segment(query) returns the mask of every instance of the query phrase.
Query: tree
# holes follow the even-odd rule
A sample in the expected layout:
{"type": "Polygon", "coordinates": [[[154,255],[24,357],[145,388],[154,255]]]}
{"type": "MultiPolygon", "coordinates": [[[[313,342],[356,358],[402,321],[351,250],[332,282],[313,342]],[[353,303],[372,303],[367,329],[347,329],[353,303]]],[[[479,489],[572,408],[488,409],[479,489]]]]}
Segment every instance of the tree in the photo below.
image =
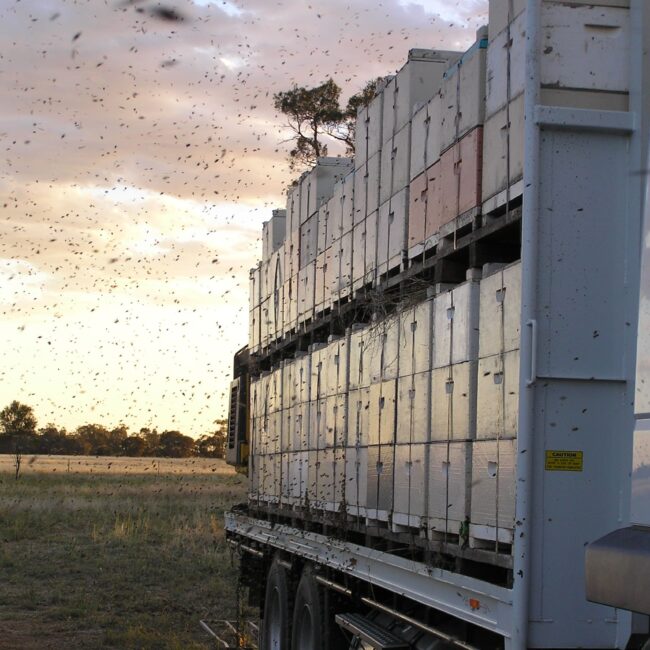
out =
{"type": "Polygon", "coordinates": [[[11,404],[0,411],[0,452],[12,453],[28,451],[34,444],[37,422],[36,418],[31,407],[14,400],[11,404]]]}
{"type": "Polygon", "coordinates": [[[195,455],[195,442],[192,438],[177,431],[164,431],[160,436],[160,455],[165,457],[184,458],[195,455]]]}
{"type": "Polygon", "coordinates": [[[124,455],[131,457],[141,457],[145,455],[146,451],[146,442],[140,435],[129,435],[124,441],[122,445],[124,455]]]}
{"type": "Polygon", "coordinates": [[[203,457],[220,458],[224,458],[227,433],[227,420],[216,420],[217,430],[210,434],[206,434],[199,437],[196,443],[196,447],[198,455],[203,457]]]}
{"type": "Polygon", "coordinates": [[[142,438],[145,444],[145,446],[142,456],[157,456],[160,448],[160,435],[156,429],[141,428],[138,434],[138,436],[142,438]]]}
{"type": "Polygon", "coordinates": [[[345,109],[340,106],[341,88],[330,78],[320,85],[313,88],[299,87],[295,84],[292,89],[275,93],[274,98],[275,108],[287,116],[289,126],[294,133],[295,146],[289,153],[290,165],[292,169],[307,166],[313,166],[318,158],[327,155],[328,150],[326,138],[345,142],[348,155],[354,153],[354,128],[357,109],[368,104],[376,95],[377,80],[368,82],[364,89],[349,99],[345,109]]]}
{"type": "Polygon", "coordinates": [[[65,429],[58,429],[55,424],[50,423],[38,430],[37,445],[34,451],[38,453],[53,454],[63,454],[70,453],[71,446],[65,429]]]}

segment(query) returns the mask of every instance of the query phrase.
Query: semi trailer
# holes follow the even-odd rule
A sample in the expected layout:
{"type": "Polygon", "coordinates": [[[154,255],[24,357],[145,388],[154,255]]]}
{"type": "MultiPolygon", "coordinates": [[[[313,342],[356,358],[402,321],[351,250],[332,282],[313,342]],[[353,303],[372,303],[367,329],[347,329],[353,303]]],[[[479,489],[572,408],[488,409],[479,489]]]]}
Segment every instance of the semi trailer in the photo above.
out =
{"type": "Polygon", "coordinates": [[[225,514],[227,539],[241,556],[240,578],[261,613],[261,647],[294,650],[329,648],[640,648],[650,637],[650,386],[648,230],[643,224],[648,146],[650,7],[645,0],[489,0],[489,20],[467,52],[413,49],[402,69],[379,84],[376,97],[357,114],[355,158],[323,158],[289,186],[286,209],[274,210],[262,233],[262,259],[250,274],[249,341],[236,355],[230,402],[228,460],[248,472],[248,500],[225,514]]]}

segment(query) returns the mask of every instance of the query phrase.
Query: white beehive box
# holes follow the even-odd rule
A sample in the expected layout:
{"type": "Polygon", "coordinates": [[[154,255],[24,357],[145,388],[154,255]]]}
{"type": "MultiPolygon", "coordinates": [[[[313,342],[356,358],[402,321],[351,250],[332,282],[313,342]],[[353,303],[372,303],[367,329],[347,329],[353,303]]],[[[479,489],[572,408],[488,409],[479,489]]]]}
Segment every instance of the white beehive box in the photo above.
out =
{"type": "Polygon", "coordinates": [[[483,124],[485,113],[486,73],[487,28],[481,28],[477,33],[477,41],[459,60],[445,72],[441,88],[442,121],[441,126],[441,151],[445,150],[476,126],[483,124]]]}
{"type": "Polygon", "coordinates": [[[270,287],[269,300],[269,336],[272,341],[282,336],[284,323],[284,300],[283,296],[284,272],[284,267],[280,249],[272,253],[269,262],[269,283],[270,287]]]}
{"type": "Polygon", "coordinates": [[[249,311],[249,333],[248,344],[252,354],[256,354],[260,348],[260,328],[261,308],[258,306],[249,311]]]}
{"type": "Polygon", "coordinates": [[[428,525],[432,536],[449,534],[460,535],[461,527],[470,515],[470,480],[472,464],[472,442],[458,442],[446,443],[429,444],[428,507],[428,525]]]}
{"type": "Polygon", "coordinates": [[[326,414],[325,419],[326,425],[324,443],[324,447],[340,447],[346,445],[347,433],[347,398],[345,394],[343,395],[333,395],[325,398],[325,404],[326,414]]]}
{"type": "Polygon", "coordinates": [[[318,343],[310,346],[310,385],[309,400],[312,401],[327,397],[327,382],[328,378],[327,365],[327,353],[325,344],[318,343]]]}
{"type": "Polygon", "coordinates": [[[357,111],[355,123],[355,140],[354,167],[355,171],[361,168],[367,160],[368,142],[368,129],[369,123],[368,110],[368,106],[362,106],[357,111]]]}
{"type": "Polygon", "coordinates": [[[318,474],[318,501],[321,509],[331,511],[338,511],[340,508],[345,496],[345,449],[328,449],[319,454],[320,466],[320,470],[318,474]]]}
{"type": "Polygon", "coordinates": [[[517,262],[484,277],[481,282],[480,292],[479,347],[479,357],[485,357],[514,350],[520,348],[521,294],[521,263],[517,262]]]}
{"type": "Polygon", "coordinates": [[[285,294],[286,297],[285,302],[287,313],[287,318],[285,318],[285,328],[288,332],[297,326],[298,312],[298,274],[294,274],[288,281],[288,290],[285,294]]]}
{"type": "Polygon", "coordinates": [[[261,265],[259,262],[256,267],[249,270],[249,309],[259,306],[261,301],[261,265]]]}
{"type": "Polygon", "coordinates": [[[367,506],[367,517],[374,520],[387,521],[393,506],[393,479],[394,445],[370,445],[368,449],[367,494],[366,498],[367,506]]]}
{"type": "Polygon", "coordinates": [[[378,211],[376,210],[366,218],[365,227],[365,271],[363,283],[367,285],[375,281],[377,269],[377,239],[378,217],[378,211]]]}
{"type": "Polygon", "coordinates": [[[359,358],[358,362],[360,371],[359,382],[359,386],[366,387],[381,381],[382,365],[382,357],[384,326],[383,320],[365,327],[361,332],[361,342],[358,347],[359,351],[359,358]]]}
{"type": "Polygon", "coordinates": [[[296,377],[297,383],[297,389],[300,403],[305,403],[309,402],[310,396],[311,364],[311,355],[307,354],[302,354],[296,357],[297,371],[296,377]]]}
{"type": "Polygon", "coordinates": [[[318,211],[317,224],[318,224],[317,235],[317,247],[316,245],[317,254],[322,254],[325,250],[328,244],[329,210],[331,199],[322,204],[318,211]]]}
{"type": "Polygon", "coordinates": [[[354,206],[353,223],[360,223],[364,219],[378,207],[380,189],[381,155],[378,153],[370,157],[368,161],[355,173],[354,194],[354,206]]]}
{"type": "Polygon", "coordinates": [[[369,159],[380,152],[383,141],[383,136],[382,132],[383,124],[383,96],[380,94],[371,101],[368,107],[367,142],[367,158],[369,159]]]}
{"type": "Polygon", "coordinates": [[[334,245],[325,249],[324,272],[323,280],[324,286],[324,308],[326,309],[332,306],[333,301],[339,297],[334,293],[335,289],[335,279],[338,275],[340,263],[338,242],[334,245]]]}
{"type": "Polygon", "coordinates": [[[476,540],[492,540],[512,544],[515,512],[515,464],[516,440],[476,441],[472,444],[472,478],[470,528],[470,544],[478,545],[476,540]]]}
{"type": "Polygon", "coordinates": [[[282,433],[283,431],[281,448],[282,452],[290,452],[299,450],[299,446],[296,445],[296,441],[298,437],[296,433],[296,418],[297,420],[296,410],[300,407],[294,406],[287,406],[281,411],[282,423],[282,433]]]}
{"type": "Polygon", "coordinates": [[[476,434],[477,404],[477,363],[474,361],[455,364],[433,370],[431,376],[431,438],[438,441],[451,440],[462,440],[473,439],[476,434]]]}
{"type": "Polygon", "coordinates": [[[303,223],[306,219],[315,214],[321,205],[333,196],[335,184],[353,169],[353,161],[346,158],[327,157],[319,158],[316,164],[303,178],[301,192],[301,219],[303,223]],[[303,210],[307,213],[302,214],[303,210]]]}
{"type": "Polygon", "coordinates": [[[399,372],[399,349],[400,321],[397,316],[393,316],[386,319],[383,324],[382,333],[381,372],[381,378],[384,380],[397,379],[399,372]]]}
{"type": "Polygon", "coordinates": [[[308,452],[294,452],[283,455],[283,496],[290,505],[300,505],[304,502],[307,490],[308,472],[308,452]]]}
{"type": "Polygon", "coordinates": [[[626,7],[610,7],[587,4],[547,3],[542,4],[542,31],[541,82],[543,86],[551,87],[620,93],[628,93],[630,86],[629,70],[630,24],[630,10],[626,7]]]}
{"type": "Polygon", "coordinates": [[[368,189],[368,164],[366,161],[360,168],[355,171],[354,178],[354,210],[352,218],[352,227],[357,224],[361,223],[365,217],[367,209],[366,204],[368,189]]]}
{"type": "Polygon", "coordinates": [[[490,44],[494,40],[497,35],[501,34],[514,19],[526,9],[526,0],[490,0],[489,5],[488,27],[490,44]]]}
{"type": "Polygon", "coordinates": [[[318,252],[318,213],[315,213],[300,226],[300,246],[299,250],[300,266],[300,270],[315,260],[318,252]]]}
{"type": "Polygon", "coordinates": [[[396,444],[426,443],[430,440],[430,411],[431,389],[431,376],[429,372],[418,373],[418,374],[399,378],[397,386],[396,444]]]}
{"type": "Polygon", "coordinates": [[[410,180],[412,180],[424,171],[427,165],[427,153],[426,148],[427,138],[427,134],[430,127],[430,120],[428,114],[428,104],[424,104],[418,108],[414,113],[411,124],[411,155],[409,168],[410,170],[410,180]]]}
{"type": "Polygon", "coordinates": [[[501,437],[516,437],[518,428],[519,380],[520,355],[518,350],[479,359],[478,366],[477,415],[477,438],[490,439],[501,437]]]}
{"type": "Polygon", "coordinates": [[[286,210],[277,209],[273,210],[271,219],[262,223],[262,235],[263,251],[262,255],[263,259],[268,259],[272,253],[278,249],[285,239],[286,229],[286,210]]]}
{"type": "Polygon", "coordinates": [[[335,187],[333,197],[327,203],[328,222],[327,233],[327,239],[326,243],[328,247],[332,246],[336,240],[340,238],[342,232],[343,188],[344,186],[342,182],[338,182],[335,187]]]}
{"type": "Polygon", "coordinates": [[[301,222],[300,211],[300,207],[301,203],[300,198],[301,185],[299,180],[291,185],[287,192],[286,215],[286,231],[288,235],[298,230],[301,222]]]}
{"type": "Polygon", "coordinates": [[[350,329],[349,340],[349,389],[352,390],[356,389],[363,385],[363,374],[362,370],[363,354],[365,346],[364,333],[364,328],[354,324],[350,329]]]}
{"type": "MultiPolygon", "coordinates": [[[[411,127],[410,122],[396,132],[390,141],[384,144],[381,154],[381,164],[379,194],[379,204],[382,204],[408,185],[410,180],[411,134],[411,127]]],[[[376,208],[372,205],[368,205],[369,211],[376,208]]]]}
{"type": "Polygon", "coordinates": [[[348,514],[359,517],[366,517],[368,478],[368,447],[356,446],[346,448],[345,491],[345,498],[348,514]]]}
{"type": "Polygon", "coordinates": [[[328,415],[326,398],[319,399],[310,401],[310,438],[308,447],[310,450],[323,449],[327,446],[327,426],[328,428],[327,415],[328,415]]]}
{"type": "Polygon", "coordinates": [[[263,349],[269,346],[270,340],[270,314],[269,310],[270,306],[270,301],[267,299],[262,302],[260,309],[260,347],[263,349]]]}
{"type": "Polygon", "coordinates": [[[433,368],[440,368],[452,364],[474,360],[478,357],[479,339],[480,288],[478,281],[470,280],[436,296],[434,302],[434,330],[435,334],[433,358],[433,368]]]}
{"type": "Polygon", "coordinates": [[[513,100],[523,93],[524,89],[525,75],[526,21],[525,13],[521,13],[510,25],[510,30],[504,30],[490,42],[487,51],[487,56],[485,82],[485,100],[486,116],[490,117],[506,106],[508,99],[513,100]],[[508,60],[510,67],[510,89],[508,89],[508,60]]]}
{"type": "Polygon", "coordinates": [[[298,325],[313,317],[315,291],[315,260],[300,270],[298,274],[298,325]]]}
{"type": "Polygon", "coordinates": [[[405,187],[379,208],[378,215],[377,240],[377,277],[394,270],[400,266],[407,244],[407,232],[408,224],[407,220],[409,188],[405,187]]]}
{"type": "Polygon", "coordinates": [[[348,424],[347,443],[348,447],[361,446],[366,446],[368,443],[370,416],[370,388],[359,388],[351,390],[348,394],[348,424]]]}
{"type": "Polygon", "coordinates": [[[328,300],[332,297],[327,287],[326,289],[326,280],[327,264],[325,250],[316,257],[315,278],[315,310],[316,314],[323,313],[321,312],[332,303],[328,300]]]}
{"type": "Polygon", "coordinates": [[[364,220],[356,224],[353,229],[353,252],[352,267],[352,290],[356,291],[363,286],[365,275],[365,233],[366,221],[364,220]]]}
{"type": "Polygon", "coordinates": [[[349,296],[351,292],[352,282],[352,260],[353,256],[352,239],[352,231],[350,230],[341,237],[340,257],[339,262],[338,289],[338,300],[343,299],[349,296]]]}
{"type": "Polygon", "coordinates": [[[348,389],[349,363],[349,341],[347,336],[343,336],[330,342],[325,349],[326,354],[328,378],[327,383],[326,395],[345,395],[348,389]]]}
{"type": "Polygon", "coordinates": [[[524,95],[521,94],[510,102],[509,108],[505,107],[486,119],[483,132],[482,199],[484,203],[484,212],[503,205],[506,201],[505,190],[510,185],[510,201],[523,193],[523,184],[516,185],[523,177],[524,131],[524,95]],[[504,194],[486,207],[486,202],[500,193],[504,194]]]}
{"type": "Polygon", "coordinates": [[[461,53],[455,52],[415,49],[411,49],[409,53],[407,62],[389,82],[383,92],[383,114],[382,141],[386,142],[410,121],[414,107],[419,103],[429,100],[439,88],[445,70],[458,59],[461,53]]]}
{"type": "Polygon", "coordinates": [[[248,493],[248,497],[250,501],[257,502],[259,501],[260,493],[260,467],[262,458],[257,451],[251,445],[251,452],[249,456],[249,461],[248,468],[249,472],[248,493]]]}
{"type": "MultiPolygon", "coordinates": [[[[420,121],[424,120],[424,134],[420,126],[419,134],[425,138],[416,151],[416,156],[414,159],[413,148],[415,147],[416,135],[412,133],[411,164],[411,179],[423,172],[440,158],[440,154],[442,149],[442,99],[441,94],[438,90],[426,103],[424,107],[420,112],[425,111],[427,115],[419,117],[420,121]],[[425,156],[423,160],[419,157],[421,155],[425,156]]],[[[415,124],[415,116],[412,124],[415,124]]]]}
{"type": "Polygon", "coordinates": [[[395,423],[397,388],[397,384],[396,380],[390,380],[375,384],[370,386],[369,426],[368,431],[368,441],[369,445],[376,445],[393,444],[395,437],[395,423]]]}
{"type": "Polygon", "coordinates": [[[428,444],[395,444],[394,476],[394,498],[392,520],[396,525],[419,528],[421,526],[422,518],[426,516],[426,505],[428,453],[428,444]]]}
{"type": "Polygon", "coordinates": [[[342,179],[341,196],[341,210],[340,231],[342,236],[351,231],[354,221],[354,216],[355,210],[354,206],[355,198],[354,190],[355,188],[356,176],[355,172],[350,172],[342,179]]]}
{"type": "Polygon", "coordinates": [[[433,344],[433,299],[428,299],[400,313],[399,338],[399,376],[405,376],[425,372],[431,369],[433,344]]]}

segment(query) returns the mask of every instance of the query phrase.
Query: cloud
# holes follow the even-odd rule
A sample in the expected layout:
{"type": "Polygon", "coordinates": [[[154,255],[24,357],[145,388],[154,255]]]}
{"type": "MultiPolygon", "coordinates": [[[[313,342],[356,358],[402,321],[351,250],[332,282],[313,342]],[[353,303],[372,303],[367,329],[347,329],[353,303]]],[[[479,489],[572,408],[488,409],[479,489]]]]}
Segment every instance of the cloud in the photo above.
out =
{"type": "Polygon", "coordinates": [[[424,0],[420,2],[340,0],[309,4],[292,0],[171,0],[167,3],[185,20],[163,20],[151,11],[155,1],[129,4],[114,0],[41,0],[6,4],[0,10],[5,35],[0,72],[6,90],[0,110],[0,143],[3,153],[0,265],[6,377],[0,399],[20,398],[36,406],[38,414],[70,427],[91,419],[184,428],[199,435],[224,413],[232,353],[247,341],[248,270],[259,257],[261,222],[284,201],[282,194],[291,177],[286,166],[285,124],[273,107],[273,93],[295,84],[312,85],[332,76],[349,96],[371,78],[393,72],[403,64],[409,48],[465,49],[473,40],[476,28],[486,20],[487,0],[424,0]]]}

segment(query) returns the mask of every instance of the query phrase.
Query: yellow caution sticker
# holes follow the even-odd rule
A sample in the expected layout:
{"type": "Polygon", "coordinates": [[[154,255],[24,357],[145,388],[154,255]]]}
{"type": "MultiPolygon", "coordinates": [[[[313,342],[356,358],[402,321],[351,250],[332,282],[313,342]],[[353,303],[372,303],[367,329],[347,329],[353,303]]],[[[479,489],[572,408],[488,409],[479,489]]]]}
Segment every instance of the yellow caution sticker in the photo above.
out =
{"type": "Polygon", "coordinates": [[[545,471],[566,471],[579,472],[583,471],[583,451],[555,450],[546,450],[545,455],[545,471]]]}

